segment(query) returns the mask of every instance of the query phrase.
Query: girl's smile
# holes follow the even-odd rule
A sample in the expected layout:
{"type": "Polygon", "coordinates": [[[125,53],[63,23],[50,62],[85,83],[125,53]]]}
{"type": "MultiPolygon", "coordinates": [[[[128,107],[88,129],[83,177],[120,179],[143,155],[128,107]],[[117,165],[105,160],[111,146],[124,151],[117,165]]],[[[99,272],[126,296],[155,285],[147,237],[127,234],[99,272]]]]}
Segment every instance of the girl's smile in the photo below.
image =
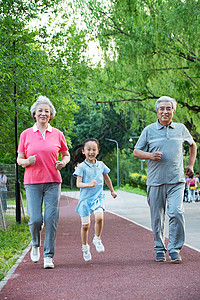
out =
{"type": "Polygon", "coordinates": [[[97,156],[99,153],[99,149],[97,143],[94,141],[88,141],[85,145],[83,150],[82,148],[82,152],[86,157],[86,159],[89,163],[94,164],[95,164],[95,160],[97,156]]]}

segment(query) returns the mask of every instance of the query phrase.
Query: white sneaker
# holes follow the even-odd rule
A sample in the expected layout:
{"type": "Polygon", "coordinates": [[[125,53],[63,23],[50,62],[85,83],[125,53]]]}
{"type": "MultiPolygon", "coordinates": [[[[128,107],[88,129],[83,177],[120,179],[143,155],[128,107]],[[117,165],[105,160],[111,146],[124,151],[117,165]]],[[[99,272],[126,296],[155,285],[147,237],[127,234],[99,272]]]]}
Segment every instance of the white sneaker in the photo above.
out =
{"type": "Polygon", "coordinates": [[[53,259],[50,257],[44,257],[44,269],[53,269],[54,268],[53,259]]]}
{"type": "Polygon", "coordinates": [[[35,263],[39,261],[40,257],[40,247],[34,246],[32,246],[31,255],[30,253],[31,259],[34,263],[35,263]]]}
{"type": "Polygon", "coordinates": [[[83,245],[82,248],[83,253],[83,257],[86,262],[91,261],[92,257],[90,251],[90,246],[89,245],[85,246],[87,245],[83,245]]]}
{"type": "Polygon", "coordinates": [[[105,251],[105,248],[101,241],[102,240],[98,237],[96,235],[93,239],[93,244],[95,245],[96,249],[97,252],[100,253],[105,251]]]}

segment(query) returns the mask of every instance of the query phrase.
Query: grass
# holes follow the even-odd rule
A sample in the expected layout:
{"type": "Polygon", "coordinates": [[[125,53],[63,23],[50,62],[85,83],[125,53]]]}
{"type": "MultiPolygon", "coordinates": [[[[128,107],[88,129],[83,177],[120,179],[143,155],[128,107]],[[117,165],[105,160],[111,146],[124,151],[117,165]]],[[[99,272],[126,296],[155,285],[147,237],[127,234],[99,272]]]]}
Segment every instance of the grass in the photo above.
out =
{"type": "Polygon", "coordinates": [[[147,196],[147,194],[146,190],[144,190],[138,187],[135,187],[135,188],[131,186],[128,184],[124,185],[124,186],[117,188],[123,191],[130,192],[128,193],[133,193],[145,196],[147,196]]]}
{"type": "Polygon", "coordinates": [[[9,220],[12,225],[10,225],[6,231],[2,230],[0,230],[0,280],[2,280],[5,276],[8,271],[13,265],[16,261],[23,250],[27,247],[31,240],[30,233],[28,225],[28,218],[23,218],[21,224],[16,223],[15,221],[15,217],[13,216],[6,216],[6,218],[9,217],[9,220]]]}
{"type": "MultiPolygon", "coordinates": [[[[120,190],[125,191],[131,193],[139,194],[140,195],[147,196],[146,190],[142,189],[138,187],[133,187],[128,184],[126,184],[126,185],[118,187],[119,186],[115,186],[114,189],[115,191],[120,190]]],[[[66,187],[62,187],[62,192],[67,191],[78,191],[81,190],[75,187],[71,189],[72,188],[68,187],[64,186],[66,187]]],[[[109,187],[105,186],[105,190],[108,190],[108,188],[109,187]]]]}

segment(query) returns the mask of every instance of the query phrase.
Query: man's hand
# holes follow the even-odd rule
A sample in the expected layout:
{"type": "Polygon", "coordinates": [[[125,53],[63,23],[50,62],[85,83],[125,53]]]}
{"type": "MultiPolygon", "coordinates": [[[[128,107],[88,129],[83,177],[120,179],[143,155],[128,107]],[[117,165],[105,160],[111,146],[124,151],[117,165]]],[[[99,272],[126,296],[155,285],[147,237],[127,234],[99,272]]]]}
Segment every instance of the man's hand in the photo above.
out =
{"type": "Polygon", "coordinates": [[[163,152],[157,151],[153,153],[151,153],[151,160],[158,161],[161,159],[162,153],[163,152]]]}
{"type": "Polygon", "coordinates": [[[193,167],[192,167],[188,165],[185,170],[186,175],[190,176],[193,175],[194,172],[193,167]]]}

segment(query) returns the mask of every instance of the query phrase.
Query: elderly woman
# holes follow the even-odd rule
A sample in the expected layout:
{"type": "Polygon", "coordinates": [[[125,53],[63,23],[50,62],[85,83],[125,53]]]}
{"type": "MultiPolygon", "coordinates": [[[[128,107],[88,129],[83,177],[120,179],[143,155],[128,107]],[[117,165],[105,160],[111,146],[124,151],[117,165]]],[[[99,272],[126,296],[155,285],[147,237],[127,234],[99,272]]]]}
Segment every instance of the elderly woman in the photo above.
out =
{"type": "Polygon", "coordinates": [[[50,125],[49,122],[52,120],[56,113],[55,109],[50,100],[44,96],[39,96],[37,100],[31,107],[31,114],[35,120],[34,126],[23,131],[20,136],[18,151],[18,156],[17,160],[18,164],[25,168],[24,181],[24,186],[26,191],[27,207],[28,216],[30,217],[29,226],[31,234],[32,240],[31,260],[36,263],[40,258],[40,234],[43,222],[42,208],[43,202],[45,207],[44,212],[45,239],[44,242],[44,268],[54,268],[53,260],[56,238],[59,215],[59,210],[61,186],[62,179],[59,171],[70,161],[70,156],[65,138],[62,132],[50,125]],[[58,160],[59,152],[61,153],[61,161],[58,160]]]}

